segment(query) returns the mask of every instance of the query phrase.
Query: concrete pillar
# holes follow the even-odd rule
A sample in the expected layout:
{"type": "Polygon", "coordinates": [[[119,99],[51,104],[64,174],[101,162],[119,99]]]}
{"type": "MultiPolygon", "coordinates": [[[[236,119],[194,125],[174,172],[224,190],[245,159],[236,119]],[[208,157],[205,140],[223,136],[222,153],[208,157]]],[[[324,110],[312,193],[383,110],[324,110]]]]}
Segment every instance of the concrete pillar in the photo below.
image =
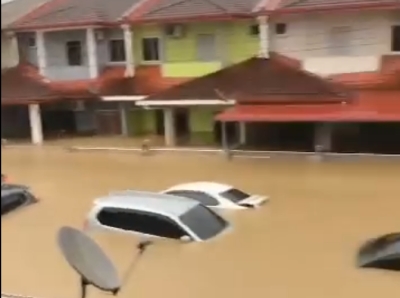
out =
{"type": "Polygon", "coordinates": [[[322,151],[323,152],[330,152],[332,149],[332,128],[333,128],[331,123],[318,123],[315,128],[314,145],[315,151],[318,152],[322,151]]]}
{"type": "Polygon", "coordinates": [[[30,104],[28,107],[29,111],[29,115],[31,134],[31,140],[33,144],[37,145],[41,145],[43,142],[43,136],[42,125],[40,108],[39,104],[30,104]]]}
{"type": "Polygon", "coordinates": [[[239,143],[242,145],[246,143],[246,123],[244,122],[239,122],[239,143]]]}
{"type": "Polygon", "coordinates": [[[47,65],[47,61],[46,56],[47,56],[45,43],[44,32],[42,31],[36,31],[36,36],[37,56],[37,60],[39,71],[40,74],[44,76],[46,75],[45,73],[47,65]]]}
{"type": "Polygon", "coordinates": [[[86,36],[87,54],[88,58],[89,74],[91,79],[94,79],[98,77],[99,71],[97,53],[96,39],[95,34],[95,30],[92,28],[88,28],[86,31],[86,36]]]}
{"type": "Polygon", "coordinates": [[[260,17],[258,17],[259,35],[259,56],[264,58],[268,58],[269,56],[269,31],[268,18],[264,16],[260,17]]]}
{"type": "Polygon", "coordinates": [[[125,103],[120,103],[119,107],[121,126],[121,134],[124,136],[128,136],[129,132],[128,130],[127,115],[127,108],[125,103]]]}
{"type": "Polygon", "coordinates": [[[176,144],[176,138],[175,123],[174,110],[171,108],[167,108],[165,109],[164,110],[164,132],[165,142],[166,146],[175,146],[176,144]]]}
{"type": "Polygon", "coordinates": [[[128,25],[124,25],[122,26],[124,38],[125,51],[126,61],[126,68],[125,75],[128,77],[133,77],[135,73],[134,49],[133,42],[133,32],[130,26],[128,25]]]}

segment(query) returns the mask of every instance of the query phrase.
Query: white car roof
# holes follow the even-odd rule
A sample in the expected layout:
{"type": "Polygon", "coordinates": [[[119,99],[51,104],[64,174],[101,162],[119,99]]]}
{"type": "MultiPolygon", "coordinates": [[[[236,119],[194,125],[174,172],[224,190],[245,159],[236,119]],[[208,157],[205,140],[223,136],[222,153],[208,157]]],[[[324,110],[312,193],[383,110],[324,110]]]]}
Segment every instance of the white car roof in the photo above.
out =
{"type": "Polygon", "coordinates": [[[110,207],[132,209],[154,212],[154,213],[167,214],[176,217],[180,216],[199,204],[197,201],[164,194],[131,190],[124,191],[120,191],[111,193],[107,196],[95,200],[95,204],[104,207],[110,207]]]}
{"type": "Polygon", "coordinates": [[[171,191],[184,190],[201,191],[213,194],[218,194],[233,188],[231,185],[229,185],[213,182],[190,182],[192,183],[187,183],[176,185],[164,191],[166,192],[171,191]]]}

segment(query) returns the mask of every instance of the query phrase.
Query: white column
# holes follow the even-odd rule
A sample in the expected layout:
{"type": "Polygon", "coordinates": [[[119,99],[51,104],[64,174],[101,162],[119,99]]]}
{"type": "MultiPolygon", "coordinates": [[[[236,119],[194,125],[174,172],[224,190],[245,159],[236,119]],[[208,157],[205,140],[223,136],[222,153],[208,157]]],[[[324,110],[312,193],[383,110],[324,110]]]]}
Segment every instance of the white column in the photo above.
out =
{"type": "Polygon", "coordinates": [[[87,51],[89,70],[89,74],[91,79],[97,78],[99,73],[98,65],[97,52],[96,39],[95,34],[95,30],[92,28],[88,28],[86,31],[86,39],[87,51]]]}
{"type": "Polygon", "coordinates": [[[45,72],[47,65],[45,40],[43,31],[36,31],[36,36],[37,56],[37,60],[39,71],[40,74],[44,76],[46,75],[45,72]]]}
{"type": "Polygon", "coordinates": [[[242,143],[242,145],[246,143],[246,123],[244,122],[239,122],[239,141],[241,145],[242,143]]]}
{"type": "Polygon", "coordinates": [[[122,26],[124,37],[125,52],[126,58],[126,68],[125,75],[128,77],[133,77],[135,73],[134,51],[133,34],[131,27],[128,25],[124,25],[122,26]]]}
{"type": "Polygon", "coordinates": [[[120,113],[121,129],[121,134],[124,136],[128,136],[128,128],[127,117],[126,113],[127,111],[125,103],[120,103],[119,108],[120,113]]]}
{"type": "Polygon", "coordinates": [[[174,110],[171,108],[167,108],[165,109],[164,110],[164,132],[165,142],[166,146],[175,146],[176,144],[176,136],[175,125],[174,110]]]}
{"type": "Polygon", "coordinates": [[[269,31],[268,18],[264,16],[257,18],[258,22],[259,30],[259,56],[264,58],[268,58],[269,56],[269,31]]]}
{"type": "Polygon", "coordinates": [[[43,136],[42,125],[40,108],[39,104],[29,104],[28,108],[29,110],[29,115],[31,134],[31,140],[33,144],[37,145],[41,145],[43,142],[43,136]]]}

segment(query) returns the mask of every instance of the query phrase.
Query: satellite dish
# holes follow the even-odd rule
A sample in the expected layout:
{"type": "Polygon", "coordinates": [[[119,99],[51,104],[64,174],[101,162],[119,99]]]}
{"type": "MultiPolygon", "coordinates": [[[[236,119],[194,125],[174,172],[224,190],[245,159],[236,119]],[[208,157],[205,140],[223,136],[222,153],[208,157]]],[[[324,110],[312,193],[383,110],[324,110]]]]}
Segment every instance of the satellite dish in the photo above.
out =
{"type": "Polygon", "coordinates": [[[68,263],[81,277],[82,297],[86,297],[86,285],[92,285],[101,290],[117,294],[121,287],[121,282],[116,269],[113,263],[96,242],[82,232],[72,227],[62,227],[58,233],[58,243],[64,257],[68,263]]]}

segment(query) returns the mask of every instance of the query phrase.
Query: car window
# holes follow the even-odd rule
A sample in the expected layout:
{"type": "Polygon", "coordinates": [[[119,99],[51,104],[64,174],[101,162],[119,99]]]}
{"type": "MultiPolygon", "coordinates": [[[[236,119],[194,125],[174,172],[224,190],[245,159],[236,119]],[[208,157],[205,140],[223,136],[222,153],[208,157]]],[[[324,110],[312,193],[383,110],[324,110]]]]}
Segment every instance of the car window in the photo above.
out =
{"type": "Polygon", "coordinates": [[[1,197],[1,214],[3,215],[12,211],[23,205],[27,202],[28,198],[24,193],[10,193],[1,197]]]}
{"type": "Polygon", "coordinates": [[[240,190],[235,188],[232,188],[228,190],[220,193],[219,195],[233,202],[238,202],[246,199],[250,197],[250,195],[240,190]]]}
{"type": "Polygon", "coordinates": [[[168,238],[178,239],[188,234],[180,226],[172,220],[164,216],[156,214],[133,210],[117,208],[104,208],[99,213],[97,217],[100,223],[104,225],[129,231],[133,231],[146,234],[168,238]]]}
{"type": "Polygon", "coordinates": [[[199,204],[180,216],[180,220],[196,234],[201,240],[206,240],[218,235],[220,233],[228,226],[228,222],[220,216],[208,208],[203,205],[199,204]]]}
{"type": "Polygon", "coordinates": [[[219,203],[216,199],[209,195],[203,192],[197,191],[181,191],[175,190],[177,191],[171,191],[167,192],[167,194],[172,195],[193,199],[207,206],[215,206],[219,205],[219,203]]]}

